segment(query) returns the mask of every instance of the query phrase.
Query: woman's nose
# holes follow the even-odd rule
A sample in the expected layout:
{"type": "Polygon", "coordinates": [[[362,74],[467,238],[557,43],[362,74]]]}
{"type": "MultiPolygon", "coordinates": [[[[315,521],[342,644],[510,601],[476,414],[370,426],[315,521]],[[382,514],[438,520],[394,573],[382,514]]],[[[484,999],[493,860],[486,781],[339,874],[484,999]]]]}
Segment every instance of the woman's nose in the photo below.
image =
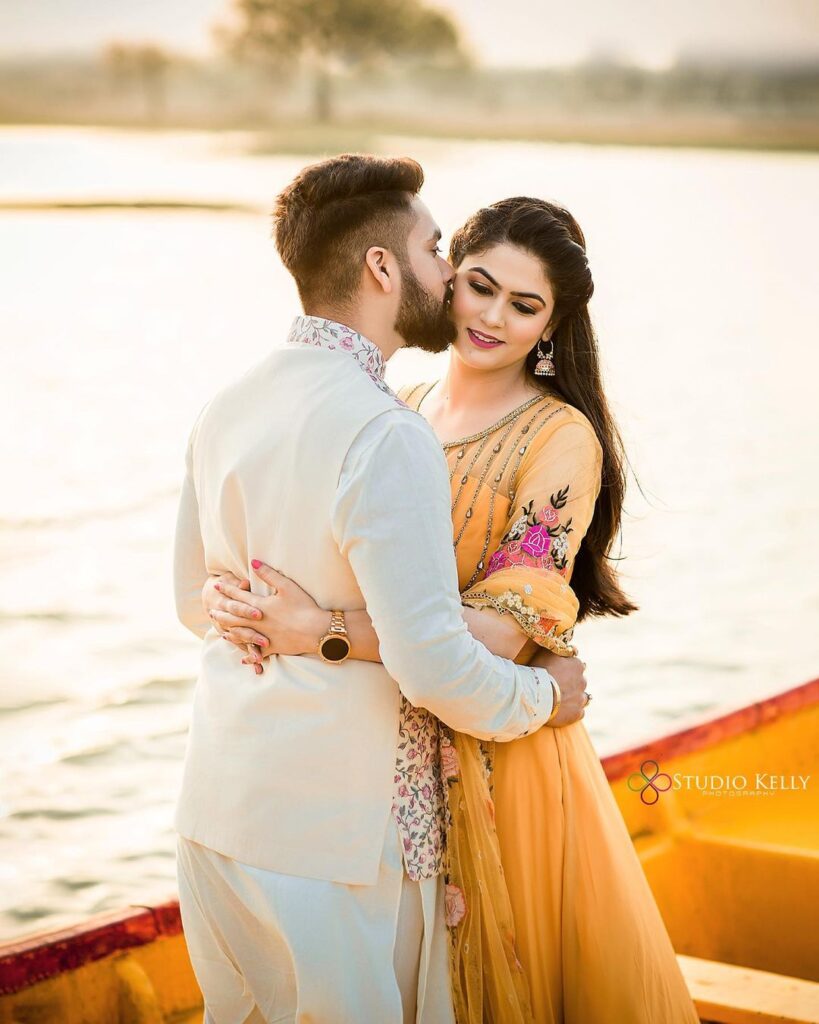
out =
{"type": "Polygon", "coordinates": [[[503,321],[502,306],[500,302],[496,302],[487,306],[481,314],[482,321],[488,326],[498,327],[503,326],[503,321]]]}

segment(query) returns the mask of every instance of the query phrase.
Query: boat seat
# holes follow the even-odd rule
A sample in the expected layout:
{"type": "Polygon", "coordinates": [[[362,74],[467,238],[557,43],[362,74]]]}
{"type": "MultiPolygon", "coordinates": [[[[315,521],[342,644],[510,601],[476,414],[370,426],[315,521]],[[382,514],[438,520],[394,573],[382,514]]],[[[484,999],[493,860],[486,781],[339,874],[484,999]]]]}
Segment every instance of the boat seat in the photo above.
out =
{"type": "Polygon", "coordinates": [[[679,963],[701,1020],[715,1024],[819,1024],[819,983],[740,966],[682,955],[677,955],[679,963]]]}

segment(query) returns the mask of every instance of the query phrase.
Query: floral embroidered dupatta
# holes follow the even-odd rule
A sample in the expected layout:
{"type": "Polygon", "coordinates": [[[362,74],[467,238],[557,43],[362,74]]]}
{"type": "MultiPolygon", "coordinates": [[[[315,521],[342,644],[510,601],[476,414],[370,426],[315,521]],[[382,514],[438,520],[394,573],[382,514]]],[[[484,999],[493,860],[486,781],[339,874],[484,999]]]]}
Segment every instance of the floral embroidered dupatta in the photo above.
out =
{"type": "MultiPolygon", "coordinates": [[[[575,651],[569,644],[579,605],[568,583],[574,557],[591,519],[600,484],[602,453],[591,425],[579,412],[547,396],[533,399],[484,432],[444,446],[450,470],[455,547],[464,604],[512,615],[528,637],[558,654],[570,657],[575,651]]],[[[440,725],[441,763],[447,798],[446,912],[450,933],[453,1000],[458,1024],[531,1024],[533,1020],[526,977],[515,951],[514,923],[495,830],[491,781],[493,746],[440,725]]],[[[417,389],[402,397],[415,409],[419,405],[417,389]]]]}

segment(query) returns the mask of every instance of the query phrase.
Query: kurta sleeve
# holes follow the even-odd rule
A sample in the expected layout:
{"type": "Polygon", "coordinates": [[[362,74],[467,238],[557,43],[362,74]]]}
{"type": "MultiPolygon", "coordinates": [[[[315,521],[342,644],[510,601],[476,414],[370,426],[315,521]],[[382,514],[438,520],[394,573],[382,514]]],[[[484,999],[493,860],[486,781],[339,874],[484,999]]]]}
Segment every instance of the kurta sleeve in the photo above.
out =
{"type": "Polygon", "coordinates": [[[601,484],[602,450],[591,426],[586,421],[572,420],[557,427],[540,445],[532,445],[519,471],[502,541],[489,560],[484,577],[462,595],[463,603],[472,607],[491,607],[502,614],[511,614],[530,638],[556,653],[566,655],[575,653],[569,644],[579,605],[569,583],[575,556],[590,523],[601,484]]]}
{"type": "Polygon", "coordinates": [[[416,414],[398,407],[375,418],[362,430],[346,457],[332,511],[333,532],[341,554],[348,559],[378,637],[382,663],[412,705],[426,708],[454,729],[482,739],[511,740],[534,731],[548,721],[553,705],[550,677],[542,670],[519,665],[495,655],[470,634],[462,615],[450,514],[450,494],[445,457],[430,427],[416,414]]]}

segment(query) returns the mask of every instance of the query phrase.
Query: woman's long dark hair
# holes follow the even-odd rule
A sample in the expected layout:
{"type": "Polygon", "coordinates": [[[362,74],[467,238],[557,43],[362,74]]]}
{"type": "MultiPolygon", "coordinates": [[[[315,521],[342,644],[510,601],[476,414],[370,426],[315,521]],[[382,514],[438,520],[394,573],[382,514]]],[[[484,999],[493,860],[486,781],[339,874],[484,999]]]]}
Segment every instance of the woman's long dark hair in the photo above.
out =
{"type": "MultiPolygon", "coordinates": [[[[603,450],[602,486],[588,530],[576,556],[571,583],[579,602],[578,620],[590,615],[625,615],[637,609],[621,589],[608,553],[620,527],[625,488],[625,458],[622,440],[607,403],[601,379],[597,342],[587,306],[595,289],[586,254],[584,236],[574,217],[564,208],[541,199],[514,196],[477,211],[453,236],[449,259],[456,268],[468,254],[478,254],[497,244],[511,244],[540,259],[556,299],[551,324],[556,376],[548,378],[548,388],[585,415],[592,425],[603,450]]],[[[526,360],[526,370],[533,384],[542,389],[544,378],[533,375],[538,356],[535,346],[526,360]]]]}

